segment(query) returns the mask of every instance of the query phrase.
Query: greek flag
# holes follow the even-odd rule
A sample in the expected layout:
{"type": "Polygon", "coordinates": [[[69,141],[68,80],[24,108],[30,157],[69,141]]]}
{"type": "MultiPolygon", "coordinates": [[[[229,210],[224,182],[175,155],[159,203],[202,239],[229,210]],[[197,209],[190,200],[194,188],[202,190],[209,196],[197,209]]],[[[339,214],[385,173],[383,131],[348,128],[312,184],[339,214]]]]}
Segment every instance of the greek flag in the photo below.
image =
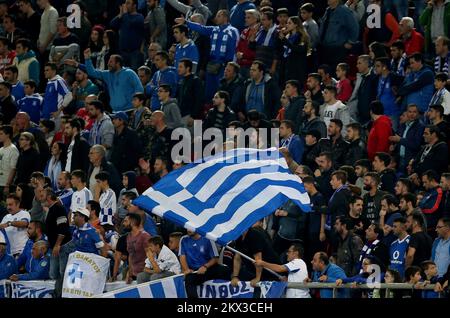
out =
{"type": "Polygon", "coordinates": [[[182,226],[218,243],[224,245],[237,238],[257,221],[272,213],[289,199],[296,203],[305,212],[311,212],[310,200],[299,177],[290,173],[286,161],[276,148],[262,150],[256,149],[234,149],[225,152],[188,165],[169,174],[135,200],[133,204],[182,226]]]}
{"type": "Polygon", "coordinates": [[[184,285],[184,274],[173,276],[166,278],[145,283],[129,287],[124,288],[107,293],[101,294],[94,297],[99,298],[187,298],[184,285]]]}

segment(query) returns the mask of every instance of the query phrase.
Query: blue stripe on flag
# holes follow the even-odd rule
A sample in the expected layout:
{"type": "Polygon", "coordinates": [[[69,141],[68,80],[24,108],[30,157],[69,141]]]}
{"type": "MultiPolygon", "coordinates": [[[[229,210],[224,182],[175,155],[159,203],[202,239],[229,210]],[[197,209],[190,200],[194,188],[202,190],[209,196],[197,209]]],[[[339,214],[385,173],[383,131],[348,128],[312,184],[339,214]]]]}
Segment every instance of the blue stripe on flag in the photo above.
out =
{"type": "Polygon", "coordinates": [[[133,288],[135,289],[132,289],[118,293],[113,296],[116,298],[140,298],[140,296],[137,288],[133,288]]]}
{"type": "Polygon", "coordinates": [[[150,288],[153,296],[153,298],[166,298],[165,295],[163,286],[161,282],[157,282],[157,283],[150,284],[150,288]]]}
{"type": "Polygon", "coordinates": [[[177,296],[179,298],[187,298],[187,295],[185,289],[184,280],[184,276],[178,276],[174,278],[174,282],[176,290],[177,296]]]}

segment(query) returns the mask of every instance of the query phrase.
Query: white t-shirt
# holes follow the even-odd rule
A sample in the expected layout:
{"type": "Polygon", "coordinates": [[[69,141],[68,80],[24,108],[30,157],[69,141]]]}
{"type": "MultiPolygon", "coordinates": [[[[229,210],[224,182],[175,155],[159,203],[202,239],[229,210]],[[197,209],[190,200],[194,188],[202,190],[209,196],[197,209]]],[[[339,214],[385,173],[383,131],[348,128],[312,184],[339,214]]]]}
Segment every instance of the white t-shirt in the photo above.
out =
{"type": "Polygon", "coordinates": [[[90,190],[85,187],[82,190],[74,192],[72,197],[70,209],[73,213],[77,208],[86,208],[88,201],[93,199],[93,196],[90,190]]]}
{"type": "MultiPolygon", "coordinates": [[[[308,277],[307,267],[305,263],[302,259],[295,259],[290,262],[284,265],[288,270],[288,282],[292,282],[303,283],[304,279],[308,277]]],[[[310,298],[309,289],[300,289],[288,288],[286,292],[286,298],[310,298]]]]}
{"type": "MultiPolygon", "coordinates": [[[[17,254],[22,252],[28,240],[27,228],[18,228],[14,226],[10,226],[5,228],[6,235],[7,235],[10,243],[11,253],[12,255],[17,254]]],[[[19,221],[26,221],[29,223],[31,218],[29,212],[22,210],[14,214],[7,214],[3,219],[1,223],[3,224],[8,222],[19,221]]]]}
{"type": "Polygon", "coordinates": [[[9,145],[11,146],[5,147],[1,147],[0,150],[0,186],[5,186],[6,183],[10,174],[11,170],[16,168],[17,161],[19,156],[19,152],[17,148],[14,144],[9,145]]]}
{"type": "Polygon", "coordinates": [[[328,128],[331,119],[335,118],[336,112],[336,111],[342,103],[340,102],[342,101],[337,101],[336,103],[331,105],[325,104],[325,107],[323,113],[323,118],[322,118],[328,128]]]}
{"type": "MultiPolygon", "coordinates": [[[[181,267],[179,261],[177,257],[167,246],[163,245],[162,249],[157,258],[156,261],[161,271],[168,271],[172,272],[176,274],[180,274],[181,272],[181,267]]],[[[147,258],[145,261],[145,267],[148,268],[152,268],[151,261],[147,258]]]]}

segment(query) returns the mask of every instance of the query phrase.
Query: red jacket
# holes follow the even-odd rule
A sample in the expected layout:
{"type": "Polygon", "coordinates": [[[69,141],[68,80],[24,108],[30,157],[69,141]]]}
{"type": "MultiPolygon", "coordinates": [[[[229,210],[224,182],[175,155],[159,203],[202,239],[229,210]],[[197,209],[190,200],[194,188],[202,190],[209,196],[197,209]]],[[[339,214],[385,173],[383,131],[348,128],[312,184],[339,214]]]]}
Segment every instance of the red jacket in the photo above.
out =
{"type": "Polygon", "coordinates": [[[336,86],[337,92],[336,99],[341,101],[345,103],[349,100],[352,94],[353,88],[349,79],[345,78],[347,79],[341,80],[339,80],[336,86]]]}
{"type": "Polygon", "coordinates": [[[405,40],[403,40],[403,42],[405,46],[405,51],[408,56],[414,53],[419,52],[419,53],[423,51],[425,41],[423,36],[418,32],[414,29],[413,29],[411,33],[411,37],[405,40]]]}
{"type": "Polygon", "coordinates": [[[375,120],[370,131],[368,139],[367,146],[368,158],[372,161],[374,157],[377,152],[384,152],[388,153],[389,149],[390,143],[388,139],[392,134],[392,124],[390,118],[384,115],[375,120]]]}
{"type": "Polygon", "coordinates": [[[242,58],[237,60],[237,62],[240,66],[245,67],[250,67],[254,60],[256,55],[255,51],[250,49],[249,46],[249,39],[252,32],[255,32],[250,28],[245,28],[241,33],[239,41],[237,47],[236,52],[240,52],[244,54],[243,55],[242,58]]]}

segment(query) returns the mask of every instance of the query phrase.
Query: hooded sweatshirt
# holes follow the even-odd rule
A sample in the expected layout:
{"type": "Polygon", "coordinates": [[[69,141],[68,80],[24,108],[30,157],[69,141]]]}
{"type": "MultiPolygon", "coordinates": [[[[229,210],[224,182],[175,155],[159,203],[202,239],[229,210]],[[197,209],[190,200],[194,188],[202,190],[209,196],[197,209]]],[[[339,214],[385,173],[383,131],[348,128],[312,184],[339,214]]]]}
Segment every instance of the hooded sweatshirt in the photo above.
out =
{"type": "Polygon", "coordinates": [[[174,129],[178,127],[182,126],[182,120],[180,110],[177,104],[177,100],[175,98],[171,98],[165,103],[161,103],[161,111],[163,111],[165,115],[166,124],[170,129],[174,129]]]}
{"type": "Polygon", "coordinates": [[[382,114],[378,119],[374,121],[368,137],[367,148],[369,160],[373,160],[376,153],[379,152],[389,152],[389,148],[390,144],[388,137],[392,135],[392,124],[390,118],[382,114]]]}
{"type": "Polygon", "coordinates": [[[22,83],[23,83],[29,80],[34,80],[36,83],[36,85],[39,85],[40,73],[40,65],[33,50],[29,50],[29,51],[21,55],[17,55],[18,79],[22,83]]]}

